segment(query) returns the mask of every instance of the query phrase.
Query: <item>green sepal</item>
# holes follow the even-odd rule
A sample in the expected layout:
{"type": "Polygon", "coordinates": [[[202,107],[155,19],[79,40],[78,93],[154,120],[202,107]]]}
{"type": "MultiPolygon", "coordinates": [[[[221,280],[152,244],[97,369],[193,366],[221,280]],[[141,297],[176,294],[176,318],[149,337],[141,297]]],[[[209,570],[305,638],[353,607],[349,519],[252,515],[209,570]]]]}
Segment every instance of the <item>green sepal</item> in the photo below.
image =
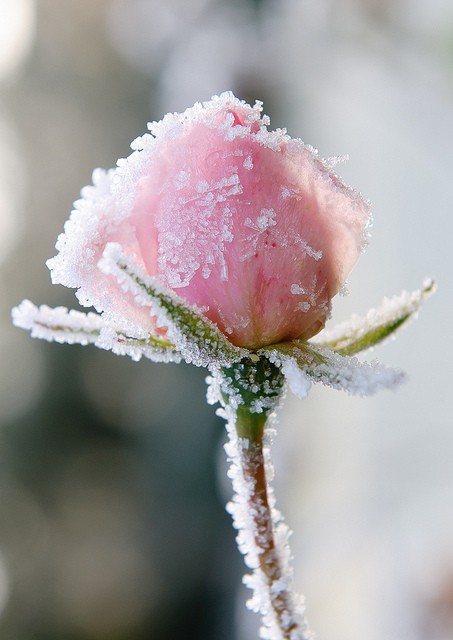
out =
{"type": "Polygon", "coordinates": [[[142,337],[130,335],[127,328],[118,326],[111,323],[102,316],[91,312],[85,313],[75,310],[69,310],[63,307],[51,308],[46,305],[37,306],[25,299],[20,305],[12,310],[13,323],[17,326],[30,331],[32,337],[60,343],[86,345],[91,344],[102,349],[109,350],[118,355],[126,355],[135,360],[139,360],[143,356],[156,362],[179,362],[181,358],[173,343],[157,335],[152,334],[142,337]]]}
{"type": "Polygon", "coordinates": [[[222,379],[221,391],[224,403],[233,405],[237,408],[243,407],[254,413],[267,413],[273,408],[280,397],[284,384],[284,379],[279,367],[272,363],[266,358],[259,358],[255,356],[254,358],[247,357],[238,362],[220,368],[222,379]]]}
{"type": "Polygon", "coordinates": [[[125,290],[134,294],[137,301],[145,306],[149,306],[152,314],[156,316],[158,326],[166,327],[168,335],[185,360],[198,366],[209,366],[213,364],[226,365],[238,361],[247,356],[249,352],[232,344],[213,322],[208,320],[197,308],[190,305],[172,291],[162,286],[158,279],[143,274],[139,266],[133,263],[121,250],[118,244],[107,245],[100,267],[105,272],[114,275],[125,290]]]}
{"type": "Polygon", "coordinates": [[[437,289],[433,280],[427,280],[420,289],[410,294],[404,292],[399,296],[384,300],[383,304],[377,309],[372,309],[363,317],[353,316],[351,320],[321,334],[315,339],[314,343],[331,349],[337,353],[347,356],[352,356],[360,352],[371,348],[391,337],[398,330],[415,317],[422,304],[437,289]]]}
{"type": "Polygon", "coordinates": [[[383,366],[376,362],[368,363],[359,362],[355,357],[344,356],[328,348],[295,340],[291,342],[284,342],[268,346],[258,351],[258,355],[264,355],[272,362],[280,367],[294,393],[303,399],[307,394],[311,383],[319,382],[335,389],[346,391],[351,394],[363,396],[370,395],[381,389],[389,389],[394,388],[406,378],[402,372],[383,366]]]}

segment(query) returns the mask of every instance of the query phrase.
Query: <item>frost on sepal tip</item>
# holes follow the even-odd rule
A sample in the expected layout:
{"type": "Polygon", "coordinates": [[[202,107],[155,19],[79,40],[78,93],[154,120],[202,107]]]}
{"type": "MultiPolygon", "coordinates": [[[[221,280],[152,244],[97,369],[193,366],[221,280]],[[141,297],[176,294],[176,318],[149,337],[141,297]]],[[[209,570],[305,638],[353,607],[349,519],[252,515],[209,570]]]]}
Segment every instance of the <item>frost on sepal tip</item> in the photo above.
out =
{"type": "Polygon", "coordinates": [[[364,396],[371,395],[382,389],[394,389],[406,379],[403,372],[386,367],[375,361],[368,363],[361,363],[355,357],[343,356],[328,348],[302,342],[294,341],[268,346],[257,352],[264,355],[272,362],[281,368],[292,391],[301,398],[306,397],[312,382],[319,382],[335,389],[346,391],[350,394],[364,396]]]}
{"type": "Polygon", "coordinates": [[[169,337],[186,362],[207,367],[213,364],[226,365],[236,362],[248,355],[248,351],[237,347],[228,341],[224,334],[195,307],[191,306],[172,291],[164,287],[157,278],[145,274],[142,268],[133,261],[122,249],[121,245],[114,243],[108,243],[104,251],[103,256],[98,265],[102,272],[114,276],[125,292],[131,292],[137,303],[150,308],[151,315],[156,317],[156,326],[165,328],[169,337]]]}
{"type": "Polygon", "coordinates": [[[85,313],[74,310],[69,310],[64,307],[51,308],[46,305],[36,306],[28,300],[24,300],[21,304],[12,310],[12,319],[15,326],[30,331],[32,337],[60,343],[86,345],[91,344],[104,350],[109,350],[118,355],[127,355],[137,362],[143,356],[155,362],[180,362],[181,358],[171,342],[164,340],[157,336],[148,336],[141,338],[131,336],[125,331],[108,323],[103,317],[91,312],[85,313]]]}
{"type": "Polygon", "coordinates": [[[395,332],[411,320],[415,319],[422,304],[436,289],[436,283],[431,279],[426,279],[421,288],[411,293],[403,291],[400,295],[384,299],[380,307],[371,310],[364,316],[353,315],[349,321],[342,323],[330,330],[325,330],[313,339],[313,343],[329,348],[342,355],[351,356],[368,349],[393,336],[395,332]]]}

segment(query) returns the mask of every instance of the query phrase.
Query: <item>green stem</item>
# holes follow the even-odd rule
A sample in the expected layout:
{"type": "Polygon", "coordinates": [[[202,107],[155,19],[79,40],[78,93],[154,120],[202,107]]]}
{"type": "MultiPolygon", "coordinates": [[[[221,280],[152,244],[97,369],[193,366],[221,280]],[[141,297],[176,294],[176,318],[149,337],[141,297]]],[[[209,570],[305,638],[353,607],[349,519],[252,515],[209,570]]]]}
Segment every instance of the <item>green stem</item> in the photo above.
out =
{"type": "Polygon", "coordinates": [[[267,419],[265,411],[259,414],[250,412],[249,408],[242,405],[236,410],[236,429],[239,437],[247,440],[252,443],[262,443],[264,433],[264,429],[267,419]]]}
{"type": "Polygon", "coordinates": [[[251,602],[251,608],[261,613],[266,636],[283,640],[307,640],[312,637],[304,617],[303,602],[291,590],[291,569],[289,565],[287,543],[288,530],[280,515],[273,507],[274,501],[266,470],[271,472],[267,449],[266,432],[266,421],[275,409],[284,388],[284,379],[281,370],[266,358],[254,356],[221,369],[220,390],[222,404],[226,407],[227,427],[230,438],[227,450],[231,462],[230,475],[235,493],[228,509],[233,517],[234,526],[239,530],[237,539],[241,552],[245,554],[247,565],[253,568],[253,574],[246,579],[246,584],[255,592],[251,602]]]}

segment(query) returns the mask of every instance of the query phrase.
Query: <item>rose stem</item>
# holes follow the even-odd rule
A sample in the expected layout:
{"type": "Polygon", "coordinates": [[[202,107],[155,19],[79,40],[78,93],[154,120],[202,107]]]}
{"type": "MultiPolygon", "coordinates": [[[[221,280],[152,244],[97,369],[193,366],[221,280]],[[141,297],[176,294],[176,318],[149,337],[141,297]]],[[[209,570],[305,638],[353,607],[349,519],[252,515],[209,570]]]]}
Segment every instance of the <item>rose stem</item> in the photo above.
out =
{"type": "Polygon", "coordinates": [[[248,504],[253,523],[253,536],[258,551],[259,565],[267,588],[270,604],[283,640],[305,639],[311,637],[301,611],[295,611],[296,606],[295,598],[287,586],[288,580],[274,537],[274,524],[272,514],[272,508],[269,502],[268,485],[263,447],[264,434],[267,417],[265,412],[259,414],[250,412],[247,407],[240,406],[236,414],[236,429],[243,446],[239,445],[239,458],[245,483],[249,488],[248,504]]]}

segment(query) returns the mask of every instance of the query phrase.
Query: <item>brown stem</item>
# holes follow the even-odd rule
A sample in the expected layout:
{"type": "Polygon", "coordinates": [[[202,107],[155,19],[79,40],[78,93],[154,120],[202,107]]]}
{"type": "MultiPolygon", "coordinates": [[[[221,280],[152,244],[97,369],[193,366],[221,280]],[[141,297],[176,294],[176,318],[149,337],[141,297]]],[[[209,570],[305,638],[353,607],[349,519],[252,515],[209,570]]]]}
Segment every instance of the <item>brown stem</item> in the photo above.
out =
{"type": "Polygon", "coordinates": [[[248,502],[249,508],[253,519],[254,533],[254,540],[259,552],[259,565],[267,585],[270,602],[281,633],[284,640],[291,640],[296,629],[300,629],[301,638],[306,637],[298,622],[298,616],[295,611],[294,597],[287,587],[287,580],[275,541],[274,534],[274,524],[272,516],[272,509],[269,503],[268,485],[265,462],[263,451],[263,438],[266,419],[265,414],[252,414],[242,407],[237,412],[236,428],[240,438],[248,440],[248,446],[240,447],[240,460],[245,483],[251,487],[248,502]]]}

